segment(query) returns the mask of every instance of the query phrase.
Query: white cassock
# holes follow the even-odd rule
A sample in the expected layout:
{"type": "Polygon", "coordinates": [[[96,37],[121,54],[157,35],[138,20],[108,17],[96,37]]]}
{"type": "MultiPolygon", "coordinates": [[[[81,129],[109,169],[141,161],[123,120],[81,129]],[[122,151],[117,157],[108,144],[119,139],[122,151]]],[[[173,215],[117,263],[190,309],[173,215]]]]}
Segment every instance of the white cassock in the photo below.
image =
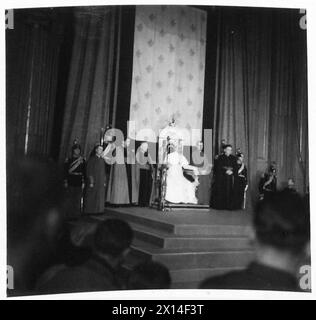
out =
{"type": "Polygon", "coordinates": [[[184,177],[183,172],[183,168],[189,164],[187,159],[182,155],[177,152],[173,152],[168,155],[168,160],[167,162],[168,166],[166,182],[166,191],[165,200],[174,203],[190,203],[197,204],[197,199],[195,195],[196,185],[194,182],[191,182],[184,177]]]}

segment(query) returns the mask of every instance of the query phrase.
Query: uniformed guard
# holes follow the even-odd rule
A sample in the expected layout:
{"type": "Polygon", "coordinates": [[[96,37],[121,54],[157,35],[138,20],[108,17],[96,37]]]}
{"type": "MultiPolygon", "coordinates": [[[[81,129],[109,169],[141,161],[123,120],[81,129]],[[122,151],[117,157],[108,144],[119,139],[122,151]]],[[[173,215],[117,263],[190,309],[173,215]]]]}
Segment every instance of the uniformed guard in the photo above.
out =
{"type": "Polygon", "coordinates": [[[67,191],[68,199],[69,206],[67,215],[70,217],[79,217],[82,210],[83,198],[83,193],[85,177],[85,172],[86,162],[81,152],[81,148],[77,140],[75,140],[72,147],[71,151],[71,157],[65,160],[64,173],[64,185],[67,191]]]}

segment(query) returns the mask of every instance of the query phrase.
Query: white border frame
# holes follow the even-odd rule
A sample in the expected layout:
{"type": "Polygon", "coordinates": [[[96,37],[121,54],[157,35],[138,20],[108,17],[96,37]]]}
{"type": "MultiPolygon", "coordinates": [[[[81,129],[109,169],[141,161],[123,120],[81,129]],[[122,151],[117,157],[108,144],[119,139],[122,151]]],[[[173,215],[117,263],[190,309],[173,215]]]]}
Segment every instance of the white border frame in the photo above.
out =
{"type": "MultiPolygon", "coordinates": [[[[49,0],[45,2],[38,0],[3,0],[0,5],[3,19],[4,19],[4,9],[17,8],[44,7],[60,7],[67,6],[116,5],[172,4],[199,5],[266,7],[295,8],[302,8],[307,9],[308,72],[308,96],[309,142],[316,136],[316,126],[313,126],[316,119],[315,97],[316,93],[316,85],[315,81],[316,71],[315,33],[316,9],[316,2],[313,0],[272,0],[256,1],[252,0],[192,1],[181,1],[173,0],[172,2],[164,0],[156,1],[138,1],[140,0],[128,1],[124,0],[118,1],[105,1],[95,0],[91,2],[80,0],[68,0],[66,5],[65,0],[49,0]]],[[[294,299],[305,300],[315,299],[316,292],[308,293],[299,293],[263,291],[229,290],[158,290],[156,291],[120,291],[66,294],[21,297],[12,299],[36,300],[43,299],[62,300],[60,299],[119,300],[124,306],[124,300],[136,299],[139,300],[168,300],[172,299],[176,300],[223,299],[236,299],[240,300],[249,299],[253,300],[262,299],[281,299],[290,300],[294,299]]],[[[3,22],[0,35],[1,67],[0,93],[1,91],[0,126],[0,181],[1,185],[0,202],[1,206],[0,223],[0,299],[6,299],[6,183],[5,179],[6,175],[5,161],[6,157],[5,144],[5,30],[3,22]]],[[[316,202],[312,195],[311,200],[311,224],[312,228],[311,235],[312,267],[315,262],[313,251],[315,247],[315,218],[313,214],[316,207],[316,202]]],[[[316,191],[315,179],[316,175],[316,167],[312,167],[312,162],[310,160],[310,191],[313,196],[316,191]]],[[[310,159],[316,159],[316,154],[315,147],[314,149],[310,143],[309,154],[310,159]]],[[[315,265],[312,269],[312,279],[315,279],[315,265]]],[[[312,291],[316,289],[312,286],[312,291]]]]}

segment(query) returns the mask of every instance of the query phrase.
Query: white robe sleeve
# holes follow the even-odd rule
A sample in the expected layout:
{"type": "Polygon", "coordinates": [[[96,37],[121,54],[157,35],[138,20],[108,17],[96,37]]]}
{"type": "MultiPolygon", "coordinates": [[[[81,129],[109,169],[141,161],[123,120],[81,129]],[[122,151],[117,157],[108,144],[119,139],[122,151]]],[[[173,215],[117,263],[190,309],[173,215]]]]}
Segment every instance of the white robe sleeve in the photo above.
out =
{"type": "Polygon", "coordinates": [[[180,158],[180,163],[182,167],[189,165],[189,163],[185,156],[183,155],[181,155],[180,158]]]}

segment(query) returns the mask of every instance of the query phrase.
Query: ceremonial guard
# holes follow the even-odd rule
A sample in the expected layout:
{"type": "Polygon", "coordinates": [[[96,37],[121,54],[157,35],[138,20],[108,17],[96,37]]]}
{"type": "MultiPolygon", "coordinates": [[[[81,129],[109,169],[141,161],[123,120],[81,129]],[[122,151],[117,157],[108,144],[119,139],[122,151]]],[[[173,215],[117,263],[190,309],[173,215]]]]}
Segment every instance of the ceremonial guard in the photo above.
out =
{"type": "Polygon", "coordinates": [[[81,153],[81,148],[77,140],[75,140],[72,147],[71,151],[71,157],[65,160],[64,169],[64,185],[67,191],[68,206],[67,215],[72,218],[75,217],[79,217],[81,210],[82,212],[83,198],[83,193],[85,176],[86,162],[84,158],[81,153]]]}
{"type": "Polygon", "coordinates": [[[263,200],[265,197],[269,197],[272,193],[276,192],[277,186],[277,181],[276,166],[273,164],[271,164],[267,172],[264,174],[262,176],[259,183],[259,200],[263,200]]]}

